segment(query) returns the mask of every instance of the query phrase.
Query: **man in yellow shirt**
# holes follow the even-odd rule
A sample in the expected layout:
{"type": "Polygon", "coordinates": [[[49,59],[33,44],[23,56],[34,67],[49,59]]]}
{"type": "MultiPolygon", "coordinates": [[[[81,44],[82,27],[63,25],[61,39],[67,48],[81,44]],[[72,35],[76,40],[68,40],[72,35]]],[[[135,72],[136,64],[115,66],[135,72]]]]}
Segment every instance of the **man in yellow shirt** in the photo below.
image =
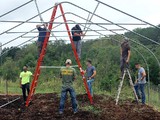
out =
{"type": "Polygon", "coordinates": [[[20,88],[22,88],[22,90],[24,102],[26,101],[26,89],[28,93],[29,95],[30,89],[30,80],[31,76],[33,76],[31,72],[27,70],[29,69],[27,68],[29,67],[25,66],[24,65],[23,70],[20,74],[20,88]]]}

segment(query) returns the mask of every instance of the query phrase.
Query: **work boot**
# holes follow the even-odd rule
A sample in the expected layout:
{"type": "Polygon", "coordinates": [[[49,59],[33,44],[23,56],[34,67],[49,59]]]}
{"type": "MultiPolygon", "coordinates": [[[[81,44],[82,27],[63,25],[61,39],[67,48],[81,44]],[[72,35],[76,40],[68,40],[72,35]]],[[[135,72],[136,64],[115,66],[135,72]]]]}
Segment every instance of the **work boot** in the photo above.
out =
{"type": "Polygon", "coordinates": [[[59,111],[59,114],[62,115],[64,113],[61,111],[59,111]]]}

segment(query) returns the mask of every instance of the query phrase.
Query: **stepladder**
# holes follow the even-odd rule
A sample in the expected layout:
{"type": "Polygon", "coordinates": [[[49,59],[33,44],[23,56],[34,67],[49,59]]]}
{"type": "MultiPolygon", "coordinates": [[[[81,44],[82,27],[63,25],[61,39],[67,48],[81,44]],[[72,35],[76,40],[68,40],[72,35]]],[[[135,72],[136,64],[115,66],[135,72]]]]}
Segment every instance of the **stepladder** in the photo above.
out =
{"type": "Polygon", "coordinates": [[[118,91],[116,99],[116,105],[118,105],[119,100],[121,91],[123,86],[123,85],[126,75],[128,75],[130,86],[132,90],[135,97],[137,104],[138,102],[138,97],[135,90],[134,85],[130,72],[128,65],[127,64],[124,70],[123,75],[120,82],[118,89],[118,91]]]}

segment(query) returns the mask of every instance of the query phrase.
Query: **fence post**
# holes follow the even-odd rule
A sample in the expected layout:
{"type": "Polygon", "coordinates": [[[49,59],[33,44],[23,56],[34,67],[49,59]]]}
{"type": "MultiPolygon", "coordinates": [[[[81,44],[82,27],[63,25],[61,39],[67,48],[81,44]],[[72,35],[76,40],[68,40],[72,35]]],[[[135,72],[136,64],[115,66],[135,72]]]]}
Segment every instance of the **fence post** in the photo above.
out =
{"type": "Polygon", "coordinates": [[[159,101],[160,99],[160,84],[158,84],[158,91],[159,101]]]}

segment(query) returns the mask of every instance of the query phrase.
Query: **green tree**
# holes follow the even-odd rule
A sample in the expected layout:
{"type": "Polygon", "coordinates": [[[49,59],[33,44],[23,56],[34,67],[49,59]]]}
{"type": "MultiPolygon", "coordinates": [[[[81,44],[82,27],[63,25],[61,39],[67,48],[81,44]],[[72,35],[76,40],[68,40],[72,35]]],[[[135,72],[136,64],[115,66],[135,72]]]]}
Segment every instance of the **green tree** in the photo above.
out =
{"type": "Polygon", "coordinates": [[[1,70],[2,74],[2,76],[4,80],[10,80],[14,82],[17,80],[20,70],[19,69],[16,65],[14,61],[10,58],[7,58],[5,63],[4,63],[1,68],[2,72],[1,70]]]}

